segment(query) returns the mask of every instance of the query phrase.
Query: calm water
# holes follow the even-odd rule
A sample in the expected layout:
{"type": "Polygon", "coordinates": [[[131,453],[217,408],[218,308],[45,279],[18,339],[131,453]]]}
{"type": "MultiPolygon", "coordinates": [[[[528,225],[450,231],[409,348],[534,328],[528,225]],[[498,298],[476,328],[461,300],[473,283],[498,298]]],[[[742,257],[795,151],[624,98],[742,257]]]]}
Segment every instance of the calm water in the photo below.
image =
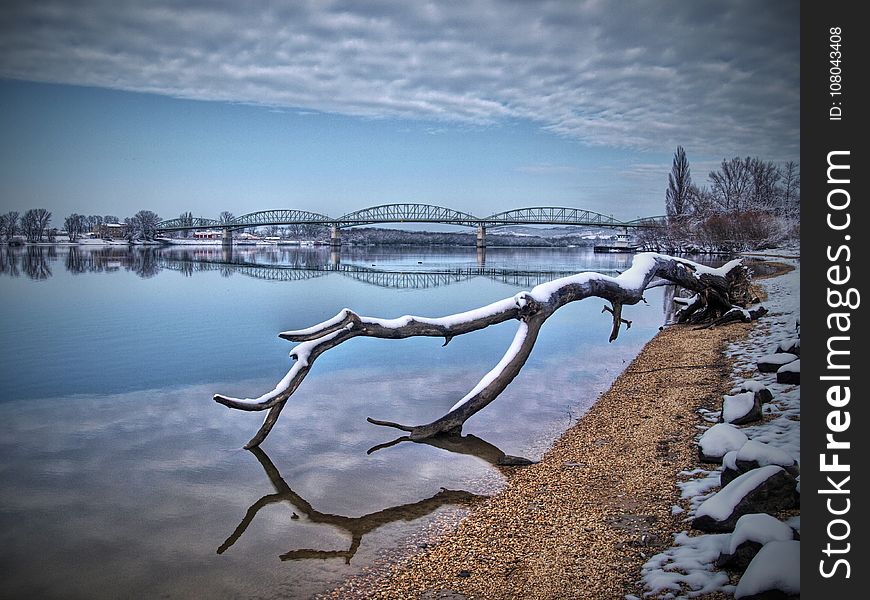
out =
{"type": "Polygon", "coordinates": [[[616,274],[631,264],[628,255],[595,255],[586,249],[489,249],[484,257],[471,249],[344,249],[339,257],[325,249],[185,247],[132,250],[121,246],[92,249],[58,247],[0,248],[0,453],[0,596],[59,597],[310,597],[361,571],[383,553],[403,546],[434,519],[463,508],[502,485],[504,474],[489,463],[502,452],[536,459],[559,433],[580,416],[665,320],[661,287],[647,293],[648,304],[625,309],[633,324],[614,344],[606,343],[611,324],[598,299],[563,307],[547,324],[525,369],[501,397],[465,425],[466,442],[450,449],[407,442],[366,453],[401,433],[366,423],[367,416],[408,423],[425,423],[443,414],[498,361],[515,333],[511,322],[455,339],[445,348],[437,338],[391,341],[357,338],[322,355],[258,453],[240,449],[260,425],[264,413],[234,412],[211,401],[214,392],[247,397],[271,389],[289,367],[290,344],[276,338],[279,331],[305,327],[330,317],[346,306],[372,316],[439,315],[462,311],[506,297],[562,273],[590,270],[616,274]]]}

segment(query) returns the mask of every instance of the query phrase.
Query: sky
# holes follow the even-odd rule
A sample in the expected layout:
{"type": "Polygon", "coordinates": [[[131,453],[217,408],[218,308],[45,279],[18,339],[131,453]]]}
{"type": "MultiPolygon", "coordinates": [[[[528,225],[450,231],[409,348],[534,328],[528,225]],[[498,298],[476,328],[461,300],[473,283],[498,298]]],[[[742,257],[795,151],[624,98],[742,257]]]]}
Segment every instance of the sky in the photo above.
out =
{"type": "Polygon", "coordinates": [[[642,1],[638,0],[409,2],[405,0],[264,2],[242,1],[6,0],[0,8],[0,211],[45,207],[61,219],[71,213],[129,216],[144,208],[170,219],[185,211],[212,218],[225,209],[237,215],[262,209],[295,208],[336,216],[369,206],[397,202],[433,203],[481,216],[527,206],[573,206],[627,219],[662,214],[671,160],[677,144],[685,147],[696,183],[724,158],[750,155],[777,162],[799,159],[799,3],[795,1],[642,1]]]}

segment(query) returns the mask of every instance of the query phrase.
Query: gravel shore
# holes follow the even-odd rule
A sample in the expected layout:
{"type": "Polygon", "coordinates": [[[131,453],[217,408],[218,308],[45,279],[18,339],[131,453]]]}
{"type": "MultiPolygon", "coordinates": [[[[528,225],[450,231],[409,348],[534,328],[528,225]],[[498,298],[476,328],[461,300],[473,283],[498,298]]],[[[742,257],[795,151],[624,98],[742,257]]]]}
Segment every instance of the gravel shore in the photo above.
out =
{"type": "MultiPolygon", "coordinates": [[[[694,442],[701,421],[697,413],[698,406],[715,406],[728,387],[730,364],[723,353],[726,344],[746,334],[751,325],[737,324],[722,328],[698,330],[684,326],[669,326],[652,339],[590,411],[555,443],[538,464],[516,469],[503,491],[481,504],[451,532],[431,547],[396,564],[387,576],[352,583],[333,592],[333,598],[567,598],[618,599],[627,594],[643,595],[638,583],[641,566],[648,557],[670,544],[672,533],[685,527],[670,511],[678,503],[677,474],[697,463],[697,449],[694,442]]],[[[607,360],[603,355],[589,360],[607,360]]]]}

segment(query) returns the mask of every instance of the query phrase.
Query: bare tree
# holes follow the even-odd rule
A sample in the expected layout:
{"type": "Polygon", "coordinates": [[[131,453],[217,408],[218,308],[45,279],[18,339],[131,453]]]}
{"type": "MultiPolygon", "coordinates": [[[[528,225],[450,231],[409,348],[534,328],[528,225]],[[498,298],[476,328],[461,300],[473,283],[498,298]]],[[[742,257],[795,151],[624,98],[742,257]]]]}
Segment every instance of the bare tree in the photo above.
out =
{"type": "Polygon", "coordinates": [[[543,323],[563,305],[589,297],[601,297],[611,304],[603,309],[612,315],[611,341],[615,340],[623,324],[630,326],[630,321],[622,318],[622,306],[640,303],[647,288],[671,282],[697,293],[678,314],[681,322],[720,324],[732,321],[749,321],[766,313],[763,307],[747,311],[746,306],[755,301],[749,286],[749,270],[737,259],[716,270],[676,257],[650,253],[636,255],[631,268],[615,278],[594,273],[582,273],[540,285],[531,290],[477,309],[440,318],[406,316],[395,319],[384,319],[361,316],[346,308],[331,319],[306,329],[281,333],[279,337],[300,343],[289,353],[296,362],[275,389],[256,398],[241,399],[215,395],[214,400],[228,407],[248,411],[269,410],[264,423],[246,447],[258,446],[272,429],[289,397],[296,391],[317,358],[326,351],[350,339],[360,336],[390,339],[400,339],[418,336],[443,337],[446,345],[454,337],[512,320],[518,321],[518,327],[512,343],[501,361],[467,394],[442,417],[428,424],[412,426],[368,418],[371,423],[392,427],[408,432],[412,441],[443,434],[458,435],[465,421],[492,402],[517,375],[528,359],[543,323]]]}
{"type": "Polygon", "coordinates": [[[3,215],[0,215],[0,234],[4,237],[7,242],[11,242],[14,237],[18,232],[19,228],[19,213],[16,211],[10,211],[3,215]]]}
{"type": "Polygon", "coordinates": [[[103,223],[106,224],[116,224],[120,223],[120,221],[118,217],[113,215],[105,215],[103,218],[103,223]]]}
{"type": "Polygon", "coordinates": [[[229,211],[222,211],[219,216],[218,221],[223,224],[227,224],[232,222],[235,218],[233,213],[229,211]]]}
{"type": "Polygon", "coordinates": [[[780,180],[781,194],[781,213],[791,217],[797,217],[799,214],[800,192],[800,173],[799,164],[794,161],[788,161],[780,171],[781,176],[780,180]]]}
{"type": "Polygon", "coordinates": [[[779,200],[780,191],[779,187],[780,173],[775,163],[762,160],[756,157],[749,160],[747,167],[751,176],[751,186],[748,207],[753,210],[770,211],[776,210],[779,200]]]}
{"type": "Polygon", "coordinates": [[[666,214],[671,217],[679,217],[688,214],[691,210],[692,181],[689,164],[683,146],[678,146],[674,155],[671,172],[669,176],[669,183],[666,193],[666,214]]]}
{"type": "Polygon", "coordinates": [[[90,215],[87,220],[88,231],[91,233],[99,233],[102,227],[104,220],[103,216],[99,215],[90,215]]]}
{"type": "Polygon", "coordinates": [[[709,174],[713,196],[720,209],[725,212],[741,212],[746,206],[752,183],[752,177],[750,169],[751,158],[742,159],[735,157],[729,160],[723,160],[719,171],[713,171],[709,174]]]}
{"type": "Polygon", "coordinates": [[[86,229],[87,225],[87,218],[84,216],[77,213],[73,213],[67,217],[64,222],[64,227],[66,230],[70,241],[77,241],[82,236],[86,229]]]}
{"type": "Polygon", "coordinates": [[[52,214],[44,208],[32,209],[27,210],[21,220],[21,227],[24,234],[29,242],[41,242],[46,234],[51,234],[47,230],[52,214]]]}

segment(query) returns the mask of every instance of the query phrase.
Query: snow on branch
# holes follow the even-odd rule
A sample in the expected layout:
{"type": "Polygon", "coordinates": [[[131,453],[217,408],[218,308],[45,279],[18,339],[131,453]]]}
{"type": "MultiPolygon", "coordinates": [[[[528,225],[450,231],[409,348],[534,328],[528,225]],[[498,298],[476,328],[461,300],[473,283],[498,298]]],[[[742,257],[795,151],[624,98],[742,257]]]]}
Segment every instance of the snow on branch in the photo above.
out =
{"type": "Polygon", "coordinates": [[[360,336],[387,339],[400,339],[418,336],[443,337],[446,345],[452,338],[510,320],[519,320],[518,329],[510,346],[498,364],[442,417],[430,424],[411,426],[368,418],[370,422],[407,431],[412,439],[422,439],[445,433],[459,433],[465,421],[496,398],[518,374],[531,352],[542,324],[563,305],[594,296],[609,301],[613,325],[610,341],[616,340],[622,323],[630,326],[631,322],[622,318],[622,306],[639,303],[646,289],[666,282],[679,285],[697,293],[679,312],[679,322],[710,323],[716,324],[760,317],[764,310],[746,311],[745,306],[751,302],[748,283],[749,270],[737,259],[715,269],[688,260],[655,253],[637,254],[630,268],[616,277],[590,272],[584,272],[538,285],[531,290],[470,311],[434,318],[408,315],[392,319],[362,316],[347,308],[326,321],[304,329],[281,332],[281,338],[300,343],[289,353],[295,363],[274,389],[255,398],[234,398],[216,394],[214,400],[228,407],[248,411],[269,410],[264,423],[246,447],[255,447],[263,441],[276,422],[282,408],[304,379],[316,359],[324,352],[350,339],[360,336]]]}

